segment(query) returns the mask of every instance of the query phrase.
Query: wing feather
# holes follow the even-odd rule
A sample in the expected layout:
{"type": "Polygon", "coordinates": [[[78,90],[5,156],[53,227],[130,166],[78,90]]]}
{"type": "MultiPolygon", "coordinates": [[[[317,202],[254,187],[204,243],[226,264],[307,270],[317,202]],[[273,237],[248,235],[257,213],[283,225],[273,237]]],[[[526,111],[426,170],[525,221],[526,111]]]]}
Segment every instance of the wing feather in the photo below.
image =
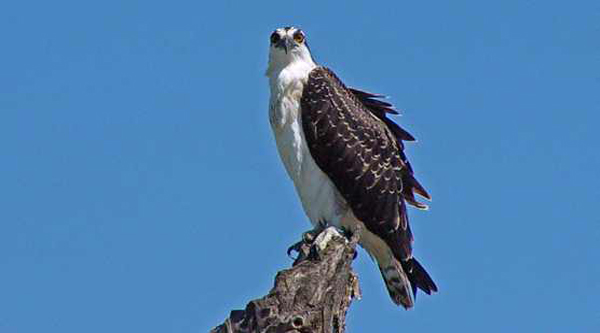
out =
{"type": "Polygon", "coordinates": [[[386,113],[397,113],[391,104],[378,100],[382,96],[346,87],[328,68],[318,67],[310,73],[301,98],[302,116],[302,125],[311,155],[319,167],[328,175],[349,205],[357,218],[364,222],[369,231],[381,236],[389,246],[397,259],[408,262],[412,257],[412,236],[406,210],[406,202],[421,209],[427,207],[415,200],[414,192],[429,199],[429,195],[415,179],[410,165],[403,151],[404,147],[402,141],[413,141],[414,137],[392,121],[386,117],[386,113]]]}

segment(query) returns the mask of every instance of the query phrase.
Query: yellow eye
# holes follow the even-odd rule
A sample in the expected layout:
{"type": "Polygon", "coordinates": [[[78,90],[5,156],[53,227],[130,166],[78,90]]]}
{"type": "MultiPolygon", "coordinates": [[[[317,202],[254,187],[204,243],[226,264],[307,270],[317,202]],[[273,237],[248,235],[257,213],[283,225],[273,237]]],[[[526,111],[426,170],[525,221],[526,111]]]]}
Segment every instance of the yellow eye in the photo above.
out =
{"type": "Polygon", "coordinates": [[[304,42],[305,38],[303,34],[304,33],[297,31],[293,36],[294,41],[300,44],[303,42],[304,42]]]}

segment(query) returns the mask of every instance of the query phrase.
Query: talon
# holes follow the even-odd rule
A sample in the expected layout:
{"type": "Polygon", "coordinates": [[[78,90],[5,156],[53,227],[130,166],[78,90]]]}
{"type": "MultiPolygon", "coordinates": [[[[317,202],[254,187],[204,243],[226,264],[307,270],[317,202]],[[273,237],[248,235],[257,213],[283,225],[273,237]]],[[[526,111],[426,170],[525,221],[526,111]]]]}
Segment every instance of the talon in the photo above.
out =
{"type": "Polygon", "coordinates": [[[287,255],[296,262],[298,262],[308,257],[314,258],[318,259],[320,257],[315,249],[311,246],[315,241],[319,235],[324,229],[325,223],[319,223],[315,228],[306,232],[302,233],[301,240],[298,242],[290,246],[287,250],[287,255]],[[294,251],[298,253],[298,257],[293,257],[292,254],[294,251]]]}
{"type": "Polygon", "coordinates": [[[354,234],[352,230],[348,228],[342,227],[341,230],[343,235],[349,240],[351,239],[354,234]]]}

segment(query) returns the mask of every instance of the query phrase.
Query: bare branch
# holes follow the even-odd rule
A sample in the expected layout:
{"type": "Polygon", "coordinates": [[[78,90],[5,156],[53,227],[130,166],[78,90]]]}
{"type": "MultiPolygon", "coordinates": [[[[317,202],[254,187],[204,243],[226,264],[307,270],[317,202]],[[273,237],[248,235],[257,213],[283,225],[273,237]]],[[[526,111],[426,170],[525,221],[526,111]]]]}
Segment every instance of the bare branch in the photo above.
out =
{"type": "Polygon", "coordinates": [[[265,297],[249,302],[244,310],[234,310],[223,324],[213,329],[210,333],[257,332],[322,332],[333,333],[344,332],[346,313],[354,297],[360,298],[358,279],[351,266],[355,253],[357,237],[352,237],[350,242],[333,228],[327,228],[317,236],[315,240],[301,243],[299,256],[292,268],[280,271],[275,278],[275,285],[265,297]]]}

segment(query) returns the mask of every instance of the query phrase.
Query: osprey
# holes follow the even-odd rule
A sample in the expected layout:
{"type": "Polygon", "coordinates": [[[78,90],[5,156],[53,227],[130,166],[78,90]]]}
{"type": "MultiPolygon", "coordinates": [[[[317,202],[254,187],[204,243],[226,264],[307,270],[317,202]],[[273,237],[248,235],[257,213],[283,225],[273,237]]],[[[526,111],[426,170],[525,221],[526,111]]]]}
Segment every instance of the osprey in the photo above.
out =
{"type": "Polygon", "coordinates": [[[380,100],[384,96],[346,87],[332,71],[315,63],[307,44],[305,34],[299,29],[292,27],[276,29],[270,36],[269,62],[267,71],[270,87],[269,117],[279,154],[287,172],[293,182],[305,212],[315,228],[327,225],[351,231],[361,230],[359,243],[376,261],[393,302],[406,308],[412,307],[417,288],[428,294],[438,291],[436,285],[422,266],[412,255],[412,235],[407,216],[407,204],[424,210],[427,206],[415,200],[414,193],[430,200],[429,195],[416,179],[404,151],[403,141],[415,141],[412,136],[387,117],[387,113],[397,114],[392,105],[380,100]]]}

